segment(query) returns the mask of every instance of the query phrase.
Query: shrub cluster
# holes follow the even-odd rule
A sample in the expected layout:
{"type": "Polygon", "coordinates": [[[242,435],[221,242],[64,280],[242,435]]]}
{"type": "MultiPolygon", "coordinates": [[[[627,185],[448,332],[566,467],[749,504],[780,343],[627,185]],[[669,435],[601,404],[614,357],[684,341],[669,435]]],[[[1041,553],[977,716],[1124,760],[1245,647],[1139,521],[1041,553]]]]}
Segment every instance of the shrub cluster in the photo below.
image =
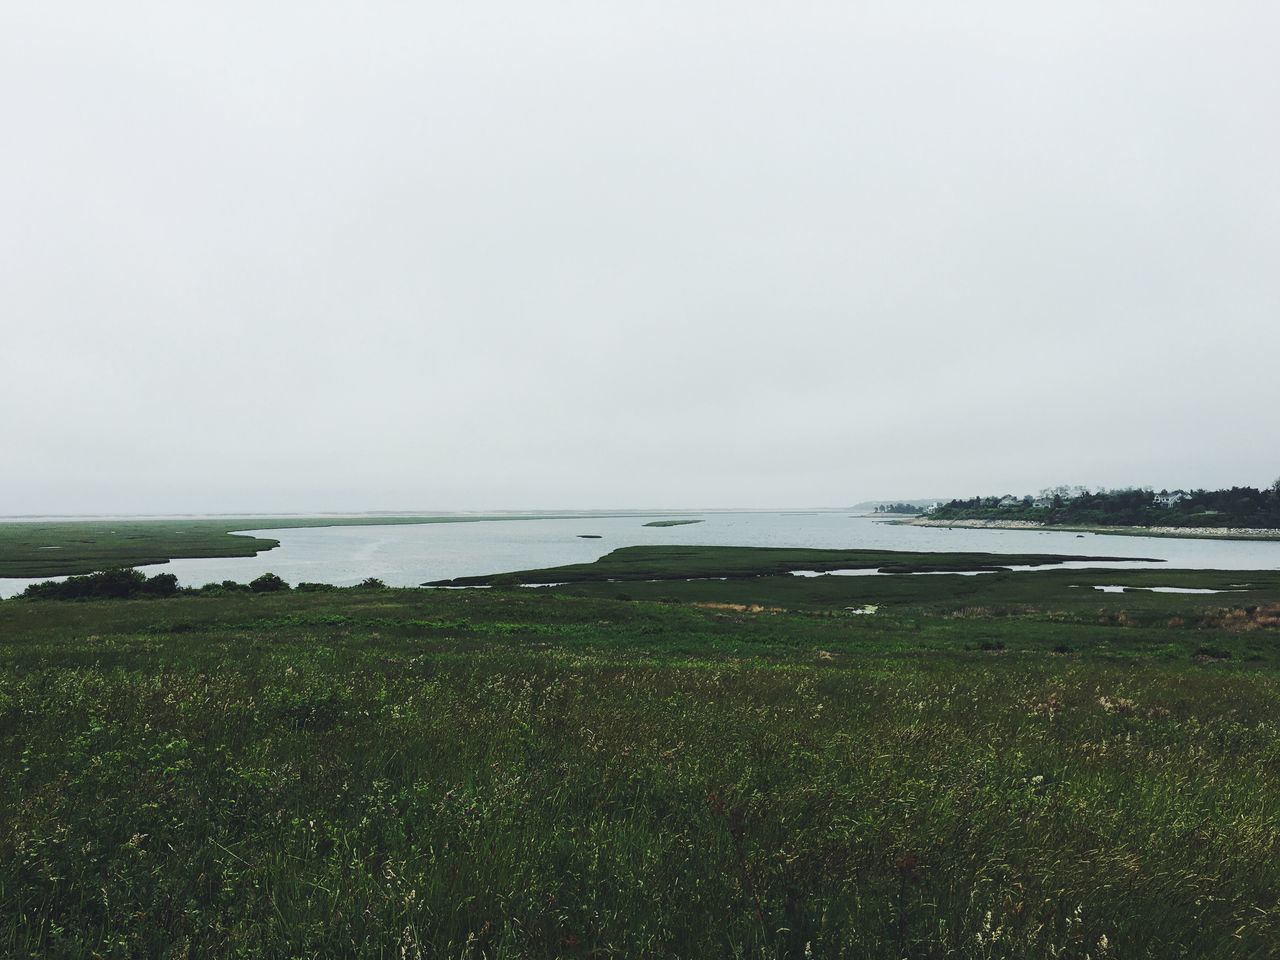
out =
{"type": "MultiPolygon", "coordinates": [[[[167,597],[181,595],[222,596],[249,593],[266,593],[285,592],[293,589],[288,582],[275,573],[265,573],[246,584],[231,580],[208,583],[198,588],[180,588],[175,574],[163,573],[148,577],[136,569],[124,568],[97,572],[81,576],[73,576],[61,582],[51,580],[29,585],[18,597],[30,600],[75,600],[126,599],[142,597],[167,597]]],[[[295,589],[300,592],[325,592],[344,589],[328,583],[302,582],[295,589]]],[[[387,585],[377,578],[368,578],[356,585],[355,589],[382,589],[387,585]]]]}
{"type": "Polygon", "coordinates": [[[90,599],[119,599],[150,596],[158,597],[171,596],[178,592],[177,577],[171,573],[163,573],[150,577],[132,568],[101,571],[81,576],[73,576],[61,582],[47,581],[29,585],[20,596],[30,599],[52,599],[67,600],[90,599]]]}

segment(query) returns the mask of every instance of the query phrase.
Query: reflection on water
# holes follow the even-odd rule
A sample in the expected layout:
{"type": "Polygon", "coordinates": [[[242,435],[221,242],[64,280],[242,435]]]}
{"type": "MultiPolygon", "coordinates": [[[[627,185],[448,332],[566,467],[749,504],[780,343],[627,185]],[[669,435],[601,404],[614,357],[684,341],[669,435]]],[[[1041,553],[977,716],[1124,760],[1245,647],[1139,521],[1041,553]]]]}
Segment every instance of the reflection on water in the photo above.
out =
{"type": "MultiPolygon", "coordinates": [[[[306,581],[351,585],[373,576],[393,586],[412,586],[427,581],[592,561],[621,546],[646,544],[726,545],[807,548],[850,548],[936,552],[1046,553],[1160,558],[1163,564],[1123,564],[1127,568],[1280,569],[1280,541],[1231,541],[1091,535],[1080,540],[1074,532],[934,528],[894,524],[835,512],[704,513],[702,523],[673,527],[645,527],[645,517],[514,520],[485,522],[260,530],[259,535],[279,540],[282,546],[251,558],[184,559],[138,568],[147,573],[173,572],[185,587],[229,579],[244,583],[270,570],[292,583],[306,581]],[[583,534],[598,535],[601,539],[582,539],[583,534]]],[[[0,579],[0,596],[19,593],[31,580],[0,579]]],[[[1102,566],[1086,562],[1057,565],[1056,569],[1102,566]]]]}

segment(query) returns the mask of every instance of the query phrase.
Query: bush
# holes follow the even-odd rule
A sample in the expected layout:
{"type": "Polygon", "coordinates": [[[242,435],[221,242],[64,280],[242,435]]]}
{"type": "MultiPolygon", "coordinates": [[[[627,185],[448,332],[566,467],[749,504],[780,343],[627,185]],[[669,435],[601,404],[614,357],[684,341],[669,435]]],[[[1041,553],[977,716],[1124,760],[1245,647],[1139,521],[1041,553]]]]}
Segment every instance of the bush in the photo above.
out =
{"type": "Polygon", "coordinates": [[[79,600],[84,599],[123,599],[141,596],[167,597],[178,593],[177,577],[169,572],[149,578],[139,571],[131,568],[124,568],[96,572],[87,575],[70,577],[61,582],[47,581],[29,585],[21,595],[25,599],[79,600]]]}
{"type": "Polygon", "coordinates": [[[215,582],[208,583],[199,588],[198,592],[203,595],[221,596],[232,593],[239,593],[248,592],[250,588],[246,585],[232,580],[225,580],[219,583],[215,582]]]}
{"type": "Polygon", "coordinates": [[[249,588],[252,592],[262,593],[288,591],[290,587],[288,583],[274,573],[268,572],[256,578],[249,583],[249,588]]]}
{"type": "Polygon", "coordinates": [[[327,592],[339,589],[332,584],[320,582],[308,582],[304,581],[298,583],[294,589],[297,592],[327,592]]]}
{"type": "Polygon", "coordinates": [[[141,593],[148,596],[166,597],[175,595],[178,591],[178,583],[176,575],[169,573],[162,573],[147,579],[140,589],[141,593]]]}
{"type": "Polygon", "coordinates": [[[367,589],[385,589],[387,585],[382,580],[372,577],[368,577],[357,585],[358,588],[367,589]]]}

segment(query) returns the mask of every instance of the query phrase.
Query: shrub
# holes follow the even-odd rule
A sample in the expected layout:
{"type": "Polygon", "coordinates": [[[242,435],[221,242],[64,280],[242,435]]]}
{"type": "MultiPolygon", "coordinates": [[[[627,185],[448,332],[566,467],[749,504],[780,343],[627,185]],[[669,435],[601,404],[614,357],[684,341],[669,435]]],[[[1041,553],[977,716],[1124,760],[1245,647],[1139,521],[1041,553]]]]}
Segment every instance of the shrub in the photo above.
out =
{"type": "Polygon", "coordinates": [[[177,577],[169,572],[148,578],[138,570],[130,568],[122,568],[96,572],[87,575],[70,577],[63,581],[47,581],[29,585],[21,596],[27,599],[81,600],[86,599],[122,599],[141,596],[170,597],[178,592],[177,577]]]}
{"type": "Polygon", "coordinates": [[[363,589],[382,589],[386,588],[386,584],[381,580],[370,576],[358,584],[357,587],[363,589]]]}
{"type": "Polygon", "coordinates": [[[143,595],[164,597],[172,596],[178,592],[178,583],[176,575],[169,573],[162,573],[149,578],[141,585],[140,591],[143,595]]]}
{"type": "Polygon", "coordinates": [[[252,592],[261,593],[287,591],[290,587],[288,583],[274,573],[268,572],[250,581],[249,588],[252,592]]]}
{"type": "Polygon", "coordinates": [[[320,582],[308,582],[304,581],[298,583],[294,589],[297,592],[327,592],[339,589],[332,584],[320,582]]]}
{"type": "Polygon", "coordinates": [[[250,588],[246,585],[232,580],[225,580],[219,583],[215,582],[208,583],[199,588],[198,592],[205,595],[220,596],[232,593],[239,593],[248,592],[250,588]]]}

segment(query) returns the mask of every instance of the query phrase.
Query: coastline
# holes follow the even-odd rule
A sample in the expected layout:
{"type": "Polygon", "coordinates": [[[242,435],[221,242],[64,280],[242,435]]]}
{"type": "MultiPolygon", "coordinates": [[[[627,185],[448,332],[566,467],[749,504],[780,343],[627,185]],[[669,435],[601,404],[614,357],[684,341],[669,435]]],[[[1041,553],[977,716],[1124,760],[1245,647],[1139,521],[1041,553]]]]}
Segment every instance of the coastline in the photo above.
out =
{"type": "Polygon", "coordinates": [[[1028,530],[1040,530],[1129,536],[1179,538],[1183,539],[1280,540],[1280,530],[1264,528],[1226,528],[1162,526],[1150,527],[1116,526],[1049,525],[1039,521],[976,519],[934,520],[926,518],[887,521],[908,525],[950,528],[1028,530]]]}

